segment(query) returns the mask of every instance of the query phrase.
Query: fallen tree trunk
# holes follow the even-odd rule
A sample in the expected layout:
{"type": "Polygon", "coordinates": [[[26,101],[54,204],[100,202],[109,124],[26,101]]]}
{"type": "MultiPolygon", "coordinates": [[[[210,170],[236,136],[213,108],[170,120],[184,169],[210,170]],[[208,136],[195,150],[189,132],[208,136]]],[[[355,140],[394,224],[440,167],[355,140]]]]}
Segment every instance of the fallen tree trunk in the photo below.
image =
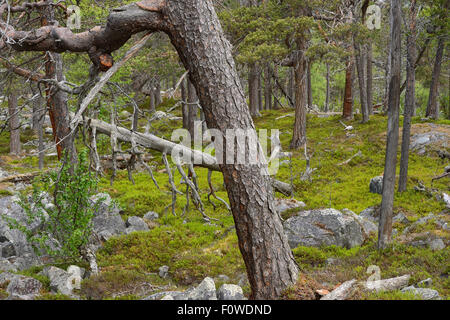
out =
{"type": "MultiPolygon", "coordinates": [[[[184,155],[193,159],[202,159],[201,163],[195,163],[195,165],[215,171],[220,171],[219,165],[217,163],[216,158],[206,153],[188,148],[184,146],[161,138],[151,134],[145,134],[133,131],[123,127],[119,127],[103,121],[86,117],[79,122],[80,125],[86,124],[91,128],[96,128],[98,134],[104,134],[108,136],[114,133],[119,141],[131,143],[132,140],[139,146],[160,152],[162,153],[171,154],[175,147],[183,151],[184,155]]],[[[290,184],[271,178],[272,186],[276,191],[286,195],[292,195],[292,189],[290,184]]]]}

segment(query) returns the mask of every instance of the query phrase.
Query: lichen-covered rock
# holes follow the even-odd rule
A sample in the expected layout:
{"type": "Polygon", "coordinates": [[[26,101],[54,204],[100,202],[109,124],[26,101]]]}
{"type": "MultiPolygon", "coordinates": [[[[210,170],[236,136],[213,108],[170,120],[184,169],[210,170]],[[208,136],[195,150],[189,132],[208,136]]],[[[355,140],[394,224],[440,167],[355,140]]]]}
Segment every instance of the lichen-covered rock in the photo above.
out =
{"type": "Polygon", "coordinates": [[[45,269],[41,272],[50,279],[50,288],[53,292],[62,294],[70,296],[73,295],[73,289],[80,289],[81,280],[84,272],[85,271],[77,266],[69,266],[68,271],[52,266],[44,268],[45,269]]]}
{"type": "Polygon", "coordinates": [[[220,300],[243,300],[244,298],[243,291],[241,287],[233,284],[223,284],[217,291],[217,299],[220,300]]]}
{"type": "MultiPolygon", "coordinates": [[[[20,199],[16,196],[1,197],[0,199],[0,257],[7,258],[12,265],[14,269],[21,270],[26,269],[32,266],[41,264],[41,260],[36,255],[32,247],[28,243],[25,235],[19,230],[9,228],[7,219],[12,218],[23,224],[27,224],[28,219],[26,213],[17,202],[20,199]]],[[[28,223],[29,228],[33,230],[38,228],[40,224],[37,222],[28,223]]],[[[6,262],[1,264],[6,265],[6,262]]]]}
{"type": "Polygon", "coordinates": [[[217,300],[216,290],[214,281],[211,277],[206,277],[197,287],[193,287],[183,292],[177,291],[171,291],[161,292],[148,296],[142,300],[159,300],[157,299],[166,300],[217,300]]]}
{"type": "Polygon", "coordinates": [[[141,218],[136,216],[132,216],[127,219],[126,226],[127,226],[126,233],[128,234],[132,232],[139,231],[147,231],[150,229],[149,228],[146,222],[141,218]]]}
{"type": "Polygon", "coordinates": [[[364,229],[355,217],[345,214],[335,209],[330,208],[328,209],[321,209],[302,211],[296,215],[288,219],[284,223],[284,230],[291,248],[295,248],[300,245],[318,247],[324,245],[334,245],[349,248],[361,245],[365,239],[364,229]]]}
{"type": "Polygon", "coordinates": [[[146,213],[143,218],[144,220],[153,221],[158,219],[159,217],[158,213],[151,211],[150,211],[146,213]]]}
{"type": "Polygon", "coordinates": [[[39,295],[42,288],[42,283],[36,279],[20,275],[14,274],[8,272],[0,273],[0,285],[4,285],[7,283],[6,291],[9,295],[8,300],[32,300],[38,295],[39,295]]]}
{"type": "Polygon", "coordinates": [[[101,193],[91,197],[92,203],[95,203],[101,199],[98,208],[94,213],[94,216],[92,221],[93,225],[93,244],[97,247],[101,246],[101,241],[106,241],[111,237],[125,233],[126,227],[125,223],[120,215],[120,210],[113,202],[109,194],[105,193],[101,193]]]}
{"type": "Polygon", "coordinates": [[[382,194],[383,186],[383,176],[378,176],[376,177],[375,177],[370,180],[369,189],[371,193],[380,194],[382,194]]]}
{"type": "Polygon", "coordinates": [[[278,198],[280,199],[275,199],[273,203],[278,213],[280,214],[288,210],[293,209],[299,208],[303,208],[307,205],[303,202],[295,199],[290,199],[278,198]]]}
{"type": "Polygon", "coordinates": [[[424,300],[440,300],[443,298],[439,295],[438,291],[432,289],[426,288],[417,288],[413,286],[408,286],[410,287],[406,287],[401,290],[403,292],[411,292],[417,296],[421,297],[424,300]]]}

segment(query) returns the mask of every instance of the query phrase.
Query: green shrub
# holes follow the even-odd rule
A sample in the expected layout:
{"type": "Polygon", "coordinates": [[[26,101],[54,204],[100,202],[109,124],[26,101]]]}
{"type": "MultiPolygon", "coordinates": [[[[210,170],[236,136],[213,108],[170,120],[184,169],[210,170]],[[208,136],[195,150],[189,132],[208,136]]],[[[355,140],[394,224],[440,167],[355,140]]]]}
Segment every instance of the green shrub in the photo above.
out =
{"type": "Polygon", "coordinates": [[[26,236],[28,241],[33,247],[37,254],[41,254],[42,250],[50,256],[64,261],[71,260],[79,260],[90,238],[92,230],[92,218],[101,198],[93,205],[89,199],[96,189],[97,179],[90,173],[87,158],[87,152],[83,151],[79,155],[77,164],[63,163],[59,171],[51,171],[33,183],[33,192],[29,199],[23,194],[18,203],[25,211],[27,218],[26,225],[13,218],[6,218],[10,228],[22,231],[26,236]],[[46,206],[45,193],[53,195],[54,206],[46,206]],[[32,229],[28,226],[37,223],[40,227],[36,229],[32,229]]]}

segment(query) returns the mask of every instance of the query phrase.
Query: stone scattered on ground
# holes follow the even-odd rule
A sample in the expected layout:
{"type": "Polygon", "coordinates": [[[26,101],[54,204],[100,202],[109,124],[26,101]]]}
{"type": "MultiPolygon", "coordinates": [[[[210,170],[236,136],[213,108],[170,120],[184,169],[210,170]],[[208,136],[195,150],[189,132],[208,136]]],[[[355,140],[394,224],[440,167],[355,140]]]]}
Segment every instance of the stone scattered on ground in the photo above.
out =
{"type": "Polygon", "coordinates": [[[149,228],[146,222],[141,218],[136,216],[132,216],[128,218],[126,224],[127,227],[125,232],[127,233],[125,234],[129,234],[136,231],[147,231],[150,229],[149,228]]]}
{"type": "Polygon", "coordinates": [[[158,219],[159,217],[158,213],[151,211],[149,211],[149,212],[145,214],[143,218],[144,220],[153,221],[158,219]]]}
{"type": "Polygon", "coordinates": [[[422,133],[413,134],[411,137],[410,149],[420,155],[426,155],[427,147],[433,145],[441,145],[441,143],[445,147],[448,142],[450,138],[446,132],[437,131],[436,129],[431,131],[422,133]]]}
{"type": "Polygon", "coordinates": [[[159,276],[164,279],[168,277],[168,275],[169,267],[165,265],[159,268],[159,276]]]}
{"type": "Polygon", "coordinates": [[[405,288],[408,284],[411,275],[403,275],[403,276],[392,278],[373,281],[358,281],[354,279],[347,281],[340,285],[329,293],[323,296],[320,300],[346,300],[357,288],[361,288],[364,292],[386,292],[398,290],[405,288]]]}
{"type": "Polygon", "coordinates": [[[302,208],[303,208],[307,205],[303,202],[295,199],[290,199],[278,198],[274,200],[274,204],[275,208],[279,214],[281,214],[286,211],[291,209],[302,208]]]}
{"type": "Polygon", "coordinates": [[[93,243],[97,248],[101,246],[102,242],[103,242],[114,236],[120,235],[125,233],[126,229],[126,225],[121,216],[120,215],[120,210],[113,202],[109,194],[105,193],[101,193],[91,197],[91,201],[95,203],[101,199],[98,209],[95,211],[93,221],[93,243]]]}
{"type": "Polygon", "coordinates": [[[378,194],[382,194],[383,186],[383,176],[379,176],[372,178],[370,181],[369,187],[369,191],[372,193],[378,194]]]}
{"type": "Polygon", "coordinates": [[[223,284],[217,291],[217,299],[220,300],[243,300],[244,298],[243,292],[241,287],[233,284],[223,284]]]}
{"type": "Polygon", "coordinates": [[[192,287],[183,292],[179,291],[168,291],[160,292],[150,295],[142,300],[243,300],[245,299],[242,288],[240,286],[232,284],[223,284],[220,288],[216,290],[215,282],[211,277],[206,277],[197,287],[192,287]]]}
{"type": "Polygon", "coordinates": [[[60,293],[69,296],[73,296],[73,289],[81,289],[81,281],[85,271],[77,266],[69,266],[68,271],[52,266],[50,266],[43,269],[42,274],[48,277],[50,281],[50,288],[53,293],[60,293]]]}
{"type": "Polygon", "coordinates": [[[406,287],[401,290],[403,292],[410,292],[422,298],[422,300],[440,300],[443,298],[439,295],[438,291],[432,289],[426,288],[417,288],[413,286],[408,286],[410,287],[406,287]]]}
{"type": "Polygon", "coordinates": [[[6,290],[8,294],[7,300],[33,300],[36,296],[40,295],[40,292],[43,286],[41,282],[36,279],[28,277],[7,272],[2,272],[4,273],[0,273],[0,286],[5,286],[7,283],[6,290]]]}
{"type": "Polygon", "coordinates": [[[349,210],[344,213],[335,209],[330,208],[326,209],[321,209],[301,211],[296,215],[284,221],[284,229],[287,236],[290,247],[295,248],[300,245],[305,246],[319,247],[323,245],[334,245],[349,248],[361,245],[366,239],[366,232],[360,218],[353,214],[349,214],[349,210]]]}

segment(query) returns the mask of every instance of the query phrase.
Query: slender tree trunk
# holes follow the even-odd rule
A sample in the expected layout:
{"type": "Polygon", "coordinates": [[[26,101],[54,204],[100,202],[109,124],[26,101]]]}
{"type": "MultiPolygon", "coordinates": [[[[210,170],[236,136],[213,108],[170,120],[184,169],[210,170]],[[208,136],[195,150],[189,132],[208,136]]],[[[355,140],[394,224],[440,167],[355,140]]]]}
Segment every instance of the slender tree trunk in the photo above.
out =
{"type": "Polygon", "coordinates": [[[307,92],[307,63],[303,53],[306,46],[305,40],[300,37],[296,39],[297,45],[297,56],[295,60],[294,72],[295,74],[295,119],[292,140],[290,146],[291,149],[298,149],[304,145],[306,141],[306,114],[307,92]]]}
{"type": "Polygon", "coordinates": [[[313,105],[312,89],[311,76],[311,63],[312,62],[308,61],[307,66],[307,104],[310,109],[312,109],[313,105]]]}
{"type": "Polygon", "coordinates": [[[184,79],[183,80],[180,85],[181,91],[182,109],[183,127],[184,129],[188,129],[189,127],[188,119],[189,115],[189,107],[187,103],[187,91],[186,84],[188,80],[184,79]]]}
{"type": "Polygon", "coordinates": [[[347,64],[345,82],[344,100],[343,107],[343,119],[347,120],[352,119],[353,115],[353,106],[352,85],[353,64],[353,60],[350,56],[347,64]]]}
{"type": "Polygon", "coordinates": [[[367,89],[366,88],[367,97],[367,107],[368,113],[369,115],[373,115],[373,82],[372,61],[373,56],[372,51],[372,44],[368,42],[367,46],[367,50],[366,73],[366,83],[367,89]]]}
{"type": "MultiPolygon", "coordinates": [[[[59,160],[61,160],[65,150],[66,152],[67,159],[72,162],[76,162],[76,150],[74,144],[74,136],[71,132],[70,125],[70,117],[67,102],[68,98],[66,93],[60,90],[55,86],[47,83],[45,92],[46,90],[47,107],[53,131],[53,138],[56,144],[56,148],[59,160]]],[[[45,59],[45,79],[54,79],[58,81],[64,81],[65,79],[63,72],[62,59],[60,53],[55,53],[47,52],[45,59]]],[[[43,10],[41,22],[42,26],[47,26],[50,22],[54,20],[54,7],[48,7],[43,10]]]]}
{"type": "Polygon", "coordinates": [[[407,49],[406,88],[405,103],[403,127],[402,140],[399,182],[398,191],[402,192],[406,191],[407,184],[409,155],[410,139],[411,119],[415,105],[415,71],[416,49],[416,0],[411,0],[410,4],[409,25],[409,32],[407,36],[407,49]]]}
{"type": "Polygon", "coordinates": [[[42,170],[44,166],[44,157],[45,155],[43,151],[44,150],[43,129],[43,125],[45,121],[46,110],[45,105],[38,90],[32,85],[32,90],[33,96],[38,96],[33,102],[33,130],[38,136],[38,157],[39,169],[42,170]]]}
{"type": "Polygon", "coordinates": [[[155,107],[158,107],[161,103],[162,102],[161,95],[161,81],[158,77],[155,82],[155,88],[154,92],[155,98],[155,107]]]}
{"type": "Polygon", "coordinates": [[[9,119],[10,141],[10,154],[15,155],[19,155],[21,151],[20,134],[20,121],[18,109],[17,94],[13,92],[10,92],[8,98],[8,107],[9,119]]]}
{"type": "Polygon", "coordinates": [[[385,249],[391,241],[392,235],[392,215],[394,199],[396,169],[398,140],[399,136],[399,115],[400,93],[401,69],[401,12],[399,0],[391,0],[391,40],[390,44],[391,68],[391,77],[389,81],[388,119],[387,138],[387,142],[383,183],[382,203],[381,203],[378,238],[378,249],[385,249]]]}
{"type": "Polygon", "coordinates": [[[366,61],[364,49],[364,46],[361,46],[354,38],[355,56],[356,65],[358,76],[359,89],[360,97],[361,110],[362,118],[362,123],[367,123],[369,120],[369,114],[367,106],[367,101],[366,88],[367,90],[365,79],[365,71],[364,62],[366,61]]]}
{"type": "Polygon", "coordinates": [[[149,102],[149,111],[150,113],[154,113],[156,110],[155,96],[153,88],[153,86],[151,90],[150,89],[149,102]]]}
{"type": "Polygon", "coordinates": [[[256,117],[260,116],[258,109],[259,104],[258,85],[258,71],[257,64],[252,62],[249,66],[248,86],[249,94],[249,98],[250,112],[253,117],[256,117]]]}
{"type": "Polygon", "coordinates": [[[270,65],[268,62],[264,71],[265,80],[264,78],[264,98],[265,110],[271,110],[272,108],[272,78],[270,65]]]}
{"type": "MultiPolygon", "coordinates": [[[[272,105],[273,107],[273,109],[278,110],[281,106],[278,100],[274,96],[274,100],[272,105]]],[[[274,90],[273,91],[273,95],[278,97],[281,90],[277,87],[279,86],[275,86],[274,90]]],[[[274,77],[278,78],[278,66],[274,65],[273,72],[274,77]]],[[[281,83],[278,84],[281,85],[281,83]]]]}
{"type": "Polygon", "coordinates": [[[436,120],[439,118],[438,96],[439,80],[443,55],[444,47],[444,38],[440,37],[438,41],[438,46],[437,48],[435,61],[433,70],[429,96],[426,113],[426,117],[430,117],[436,120]]]}
{"type": "Polygon", "coordinates": [[[263,110],[263,93],[261,80],[262,74],[262,68],[258,66],[257,86],[258,90],[258,112],[263,110]]]}
{"type": "Polygon", "coordinates": [[[326,77],[326,98],[324,112],[328,112],[329,110],[330,91],[330,67],[328,63],[326,65],[327,70],[326,77]]]}
{"type": "Polygon", "coordinates": [[[295,92],[295,78],[294,69],[293,67],[289,67],[289,75],[288,90],[288,94],[292,101],[295,101],[295,96],[294,98],[295,92]]]}
{"type": "Polygon", "coordinates": [[[188,106],[188,129],[192,138],[193,138],[194,134],[195,122],[197,119],[198,112],[198,108],[196,104],[195,104],[198,100],[195,87],[193,83],[189,80],[188,81],[187,89],[188,99],[187,98],[188,106]]]}

